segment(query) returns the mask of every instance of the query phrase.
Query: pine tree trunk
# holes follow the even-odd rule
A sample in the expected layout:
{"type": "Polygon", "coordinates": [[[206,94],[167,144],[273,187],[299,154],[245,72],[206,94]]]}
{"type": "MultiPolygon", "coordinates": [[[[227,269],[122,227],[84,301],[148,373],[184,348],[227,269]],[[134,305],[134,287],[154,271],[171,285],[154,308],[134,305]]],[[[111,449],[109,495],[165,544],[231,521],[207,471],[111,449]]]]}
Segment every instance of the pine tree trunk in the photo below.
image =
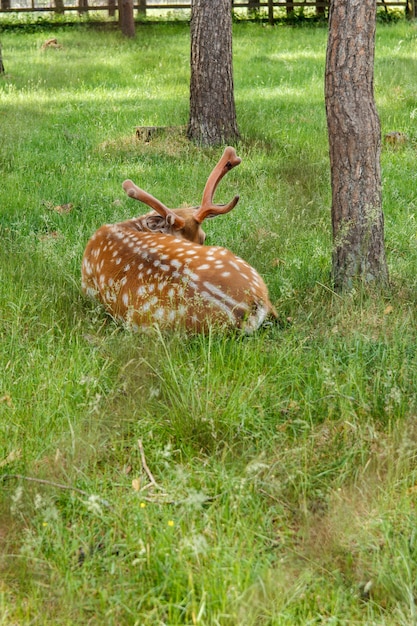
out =
{"type": "Polygon", "coordinates": [[[79,15],[81,15],[88,12],[88,0],[78,0],[78,11],[79,15]]]}
{"type": "Polygon", "coordinates": [[[260,0],[248,0],[248,7],[247,11],[248,13],[248,17],[251,18],[256,17],[260,10],[260,0]]]}
{"type": "Polygon", "coordinates": [[[235,142],[239,137],[239,133],[236,118],[234,95],[232,55],[232,21],[230,0],[191,0],[191,70],[190,93],[190,115],[187,133],[189,139],[202,145],[208,146],[235,142]]]}
{"type": "Polygon", "coordinates": [[[55,3],[55,13],[59,14],[63,14],[65,13],[64,0],[55,0],[54,5],[55,3]]]}
{"type": "Polygon", "coordinates": [[[108,0],[108,7],[109,5],[108,13],[109,17],[114,17],[116,13],[116,0],[108,0]]]}
{"type": "Polygon", "coordinates": [[[118,0],[119,18],[119,24],[122,34],[128,37],[135,37],[135,26],[134,17],[133,0],[118,0]]]}
{"type": "Polygon", "coordinates": [[[332,194],[332,219],[334,246],[333,253],[333,278],[337,289],[351,288],[356,278],[368,283],[384,284],[388,282],[388,273],[385,256],[384,241],[384,222],[382,207],[380,159],[381,136],[379,119],[374,100],[373,86],[376,6],[375,0],[333,0],[330,7],[329,20],[329,35],[327,51],[325,85],[327,119],[329,139],[332,194]]]}
{"type": "Polygon", "coordinates": [[[288,17],[291,17],[293,15],[294,11],[294,7],[293,0],[287,0],[286,3],[286,13],[288,17]]]}

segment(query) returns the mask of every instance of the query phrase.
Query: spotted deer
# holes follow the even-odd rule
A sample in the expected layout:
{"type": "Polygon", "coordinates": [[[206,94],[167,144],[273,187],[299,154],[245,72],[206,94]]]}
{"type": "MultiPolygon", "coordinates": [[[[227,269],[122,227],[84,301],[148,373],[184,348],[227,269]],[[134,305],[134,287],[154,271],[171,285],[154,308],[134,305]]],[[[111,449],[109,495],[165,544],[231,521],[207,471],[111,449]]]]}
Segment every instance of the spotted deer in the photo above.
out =
{"type": "Polygon", "coordinates": [[[142,216],[115,224],[102,226],[90,239],[85,250],[82,263],[82,289],[86,294],[99,300],[114,318],[126,322],[135,329],[143,329],[156,324],[162,327],[184,327],[188,330],[199,332],[213,325],[237,328],[249,333],[255,330],[269,317],[276,318],[276,313],[270,301],[265,283],[254,268],[224,247],[204,246],[205,234],[201,227],[203,220],[231,212],[240,198],[236,195],[228,204],[213,204],[213,197],[218,184],[225,174],[241,162],[234,149],[228,147],[211,173],[204,188],[201,205],[197,207],[170,209],[154,197],[138,187],[129,179],[122,186],[128,196],[149,206],[153,210],[142,216]]]}

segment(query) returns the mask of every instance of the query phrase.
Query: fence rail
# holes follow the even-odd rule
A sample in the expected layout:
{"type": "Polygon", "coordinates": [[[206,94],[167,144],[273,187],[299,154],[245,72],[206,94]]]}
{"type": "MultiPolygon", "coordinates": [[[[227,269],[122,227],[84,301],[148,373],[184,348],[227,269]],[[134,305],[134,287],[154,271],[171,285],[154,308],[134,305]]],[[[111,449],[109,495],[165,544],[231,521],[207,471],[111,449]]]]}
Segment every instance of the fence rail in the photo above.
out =
{"type": "MultiPolygon", "coordinates": [[[[103,11],[108,11],[109,15],[114,15],[117,8],[117,0],[0,0],[0,13],[39,12],[45,12],[64,13],[68,11],[77,11],[81,13],[103,11]]],[[[267,12],[270,18],[274,16],[274,10],[283,10],[290,14],[298,9],[313,9],[318,14],[326,14],[331,0],[231,0],[231,6],[236,12],[250,15],[259,12],[267,12]]],[[[135,0],[134,9],[143,15],[161,12],[186,10],[191,11],[191,1],[176,0],[135,0]]],[[[385,9],[394,8],[403,8],[406,15],[416,17],[417,0],[377,0],[377,6],[385,9]]]]}

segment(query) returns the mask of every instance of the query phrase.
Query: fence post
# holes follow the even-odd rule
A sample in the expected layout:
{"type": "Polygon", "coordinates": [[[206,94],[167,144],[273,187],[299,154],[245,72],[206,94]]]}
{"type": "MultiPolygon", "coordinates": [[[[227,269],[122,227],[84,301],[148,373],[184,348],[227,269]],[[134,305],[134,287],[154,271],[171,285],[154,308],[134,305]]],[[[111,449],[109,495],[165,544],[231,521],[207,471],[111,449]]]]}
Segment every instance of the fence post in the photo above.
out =
{"type": "Polygon", "coordinates": [[[274,9],[273,0],[268,0],[268,22],[270,25],[274,25],[274,9]]]}

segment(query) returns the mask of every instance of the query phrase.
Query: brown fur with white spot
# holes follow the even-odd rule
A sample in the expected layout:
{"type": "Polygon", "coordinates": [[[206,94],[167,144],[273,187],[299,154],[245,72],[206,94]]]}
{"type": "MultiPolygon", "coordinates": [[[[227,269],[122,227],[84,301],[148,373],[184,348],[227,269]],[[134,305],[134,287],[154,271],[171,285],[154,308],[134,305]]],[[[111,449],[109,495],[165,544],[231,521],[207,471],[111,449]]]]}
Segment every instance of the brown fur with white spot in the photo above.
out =
{"type": "Polygon", "coordinates": [[[84,292],[102,302],[113,317],[126,322],[134,328],[144,328],[157,324],[162,327],[182,326],[188,330],[200,332],[212,325],[218,325],[242,329],[249,333],[255,330],[269,317],[277,317],[269,298],[266,285],[254,268],[225,248],[203,245],[206,236],[200,225],[205,219],[229,212],[238,202],[238,195],[226,205],[213,205],[213,196],[220,179],[241,161],[233,148],[228,147],[207,180],[200,207],[169,209],[158,200],[128,180],[123,183],[123,188],[129,196],[147,204],[154,210],[143,216],[112,225],[104,225],[95,233],[87,244],[82,263],[82,287],[84,292]]]}

